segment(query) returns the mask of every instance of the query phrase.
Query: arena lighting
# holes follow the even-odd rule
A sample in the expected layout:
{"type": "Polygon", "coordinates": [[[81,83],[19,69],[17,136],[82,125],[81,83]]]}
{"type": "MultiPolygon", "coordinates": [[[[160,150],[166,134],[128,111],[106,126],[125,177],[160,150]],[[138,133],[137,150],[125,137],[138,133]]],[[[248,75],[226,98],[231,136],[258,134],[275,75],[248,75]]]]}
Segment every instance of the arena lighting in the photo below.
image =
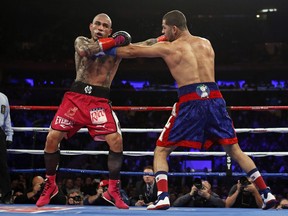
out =
{"type": "Polygon", "coordinates": [[[134,81],[126,80],[122,80],[121,82],[123,85],[128,84],[129,84],[135,88],[136,89],[142,89],[145,84],[148,84],[149,86],[149,81],[134,81]]]}
{"type": "Polygon", "coordinates": [[[276,8],[267,8],[259,10],[257,14],[256,13],[256,18],[260,20],[267,20],[267,14],[270,13],[275,13],[279,10],[276,8]]]}
{"type": "Polygon", "coordinates": [[[259,11],[262,13],[275,12],[277,12],[277,8],[267,8],[269,9],[263,9],[259,11]]]}

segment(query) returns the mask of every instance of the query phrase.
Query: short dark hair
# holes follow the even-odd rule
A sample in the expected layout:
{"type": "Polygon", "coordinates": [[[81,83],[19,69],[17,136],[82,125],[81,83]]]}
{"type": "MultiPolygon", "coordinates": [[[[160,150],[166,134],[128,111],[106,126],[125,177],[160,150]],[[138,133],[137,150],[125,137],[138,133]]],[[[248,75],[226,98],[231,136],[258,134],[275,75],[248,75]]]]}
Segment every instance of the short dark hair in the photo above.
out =
{"type": "Polygon", "coordinates": [[[187,29],[187,23],[185,15],[180,11],[178,10],[173,10],[167,13],[163,16],[163,20],[165,20],[166,24],[170,26],[175,26],[179,28],[180,30],[184,30],[187,29]]]}
{"type": "Polygon", "coordinates": [[[153,166],[152,165],[148,165],[144,167],[143,170],[144,171],[146,169],[150,169],[154,171],[153,166]]]}

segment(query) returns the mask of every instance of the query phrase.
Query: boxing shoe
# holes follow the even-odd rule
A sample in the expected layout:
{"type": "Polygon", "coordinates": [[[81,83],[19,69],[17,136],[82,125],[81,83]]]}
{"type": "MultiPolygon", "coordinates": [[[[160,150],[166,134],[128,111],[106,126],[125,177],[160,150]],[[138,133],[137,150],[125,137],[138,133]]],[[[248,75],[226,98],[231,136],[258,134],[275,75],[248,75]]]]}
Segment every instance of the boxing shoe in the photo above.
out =
{"type": "Polygon", "coordinates": [[[52,175],[54,176],[46,176],[46,178],[44,184],[44,188],[36,204],[37,207],[41,207],[45,205],[49,204],[51,198],[53,198],[58,192],[58,188],[55,182],[56,175],[52,175]]]}
{"type": "Polygon", "coordinates": [[[123,200],[121,196],[119,187],[120,183],[120,181],[118,180],[109,180],[109,184],[108,189],[107,191],[103,193],[102,198],[103,196],[103,199],[120,209],[129,209],[129,207],[123,200]]]}
{"type": "Polygon", "coordinates": [[[152,204],[147,207],[147,210],[166,210],[170,208],[170,205],[169,196],[167,192],[162,192],[158,197],[156,201],[152,204]]]}
{"type": "Polygon", "coordinates": [[[269,187],[268,187],[264,190],[260,191],[261,196],[263,201],[262,209],[265,210],[272,208],[276,205],[277,202],[274,196],[274,194],[273,196],[269,187]]]}

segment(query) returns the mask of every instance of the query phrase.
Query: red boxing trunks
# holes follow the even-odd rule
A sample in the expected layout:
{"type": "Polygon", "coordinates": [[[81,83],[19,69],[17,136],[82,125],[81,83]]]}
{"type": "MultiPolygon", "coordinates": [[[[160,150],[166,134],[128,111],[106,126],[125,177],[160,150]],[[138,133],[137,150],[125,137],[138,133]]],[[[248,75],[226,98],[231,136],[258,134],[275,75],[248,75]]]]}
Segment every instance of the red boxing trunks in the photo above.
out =
{"type": "Polygon", "coordinates": [[[70,91],[66,92],[54,118],[51,123],[51,128],[60,131],[67,132],[67,138],[72,136],[80,129],[86,126],[91,136],[95,140],[103,140],[103,136],[109,134],[116,132],[121,134],[119,122],[109,103],[109,89],[97,86],[90,85],[80,82],[74,82],[70,91]]]}
{"type": "Polygon", "coordinates": [[[231,120],[226,109],[226,103],[216,83],[212,82],[208,82],[206,83],[198,83],[185,86],[179,88],[178,93],[179,101],[175,103],[170,117],[157,141],[157,146],[169,147],[170,146],[179,146],[190,147],[198,149],[204,148],[207,149],[211,147],[215,142],[224,145],[230,145],[238,142],[232,120],[231,120]]]}

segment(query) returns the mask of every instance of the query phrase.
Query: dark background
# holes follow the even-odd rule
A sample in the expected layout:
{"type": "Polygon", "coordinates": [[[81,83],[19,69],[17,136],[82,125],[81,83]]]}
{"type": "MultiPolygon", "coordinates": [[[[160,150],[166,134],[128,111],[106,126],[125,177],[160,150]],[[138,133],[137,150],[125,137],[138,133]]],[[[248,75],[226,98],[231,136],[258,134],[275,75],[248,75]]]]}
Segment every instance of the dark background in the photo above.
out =
{"type": "MultiPolygon", "coordinates": [[[[144,40],[151,37],[158,37],[161,33],[162,16],[167,12],[174,9],[179,9],[186,15],[189,29],[193,34],[208,38],[213,44],[216,54],[216,78],[221,80],[246,79],[258,80],[260,75],[263,80],[287,78],[288,52],[287,44],[288,40],[287,22],[288,18],[288,4],[286,0],[179,0],[175,1],[169,0],[140,1],[136,0],[107,1],[87,0],[10,0],[2,3],[1,9],[0,82],[2,86],[10,82],[11,77],[15,78],[40,76],[58,79],[72,78],[74,74],[74,49],[73,44],[76,37],[80,35],[90,36],[89,25],[95,15],[101,12],[105,12],[112,18],[114,31],[125,30],[131,34],[133,42],[144,40]],[[260,11],[267,8],[276,8],[277,12],[260,13],[260,11]],[[256,18],[257,13],[261,18],[256,18]]],[[[170,84],[174,82],[161,59],[132,59],[123,61],[115,80],[149,80],[154,83],[170,84]]]]}
{"type": "MultiPolygon", "coordinates": [[[[159,36],[161,32],[162,17],[166,12],[176,9],[180,10],[186,15],[189,29],[192,34],[207,38],[212,42],[216,55],[216,80],[226,82],[221,89],[228,106],[248,105],[288,105],[288,74],[288,0],[138,0],[6,0],[1,2],[0,25],[0,91],[6,93],[9,99],[10,105],[59,105],[63,95],[75,77],[74,54],[74,40],[78,35],[90,36],[89,25],[95,15],[102,12],[106,13],[112,18],[114,31],[125,30],[131,34],[133,42],[159,36]],[[247,83],[247,89],[227,86],[227,81],[232,82],[243,81],[247,83]],[[283,81],[283,87],[277,88],[271,85],[272,80],[283,81]],[[261,9],[276,8],[277,12],[261,12],[261,9]],[[33,87],[26,79],[34,81],[33,87]]],[[[164,62],[160,59],[138,59],[123,60],[114,81],[111,97],[114,106],[171,106],[177,99],[176,89],[172,89],[174,82],[164,62]],[[116,88],[116,84],[124,80],[135,81],[148,81],[153,88],[134,91],[129,85],[116,88]]],[[[287,127],[287,111],[265,112],[234,111],[231,116],[236,128],[265,127],[287,127]]],[[[265,134],[239,134],[239,141],[244,151],[287,151],[287,133],[267,133],[265,134]]],[[[124,112],[116,112],[122,127],[163,128],[171,112],[124,112]]],[[[48,127],[55,111],[38,111],[12,110],[11,116],[14,126],[37,127],[48,127]]],[[[153,151],[157,137],[145,134],[124,133],[124,151],[140,150],[153,151]]],[[[12,148],[30,149],[43,149],[47,133],[15,133],[12,148]]],[[[106,169],[106,158],[99,156],[88,157],[84,161],[82,154],[79,159],[74,156],[62,161],[61,167],[85,169],[106,169]]],[[[287,157],[274,157],[255,158],[259,170],[270,172],[288,172],[287,157]]],[[[62,149],[108,150],[106,145],[95,145],[87,134],[82,136],[77,134],[72,140],[61,142],[62,149]]],[[[35,167],[44,167],[43,156],[35,156],[30,160],[23,154],[10,157],[10,167],[20,168],[35,167]]],[[[152,164],[152,157],[131,157],[124,161],[123,170],[138,171],[146,164],[152,164]],[[145,160],[138,164],[140,158],[145,160]]],[[[268,182],[275,193],[284,193],[287,188],[287,180],[280,181],[268,182]]],[[[213,160],[213,171],[225,171],[225,162],[210,156],[209,160],[213,160]]],[[[171,160],[171,171],[182,171],[181,158],[171,160]]],[[[237,166],[233,171],[242,170],[237,166]]],[[[181,183],[174,182],[174,186],[181,183]]],[[[226,180],[223,184],[228,185],[226,180]]]]}

